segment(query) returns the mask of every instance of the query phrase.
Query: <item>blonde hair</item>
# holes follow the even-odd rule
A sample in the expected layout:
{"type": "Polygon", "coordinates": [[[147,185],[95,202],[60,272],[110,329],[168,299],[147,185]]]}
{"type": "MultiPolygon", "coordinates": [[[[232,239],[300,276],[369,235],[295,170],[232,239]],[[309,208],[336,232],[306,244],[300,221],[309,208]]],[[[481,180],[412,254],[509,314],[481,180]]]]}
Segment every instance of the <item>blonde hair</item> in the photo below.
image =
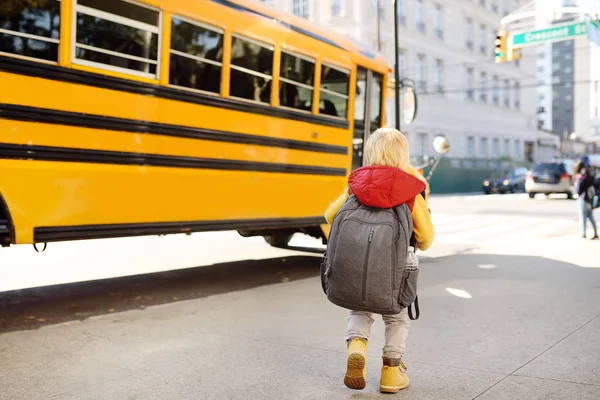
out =
{"type": "Polygon", "coordinates": [[[393,128],[383,127],[375,131],[368,139],[364,147],[364,155],[365,165],[370,166],[386,166],[400,169],[404,169],[408,166],[409,160],[409,144],[407,138],[399,131],[393,128]]]}

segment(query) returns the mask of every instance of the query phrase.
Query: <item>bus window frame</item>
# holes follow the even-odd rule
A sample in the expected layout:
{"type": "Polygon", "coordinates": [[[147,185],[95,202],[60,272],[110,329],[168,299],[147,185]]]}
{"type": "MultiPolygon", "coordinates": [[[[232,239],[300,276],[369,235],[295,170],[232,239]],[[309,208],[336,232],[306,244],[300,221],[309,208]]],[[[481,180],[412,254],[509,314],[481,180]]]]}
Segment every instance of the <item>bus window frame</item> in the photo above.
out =
{"type": "MultiPolygon", "coordinates": [[[[173,30],[173,26],[172,22],[174,17],[182,21],[223,35],[223,48],[225,47],[226,33],[226,29],[219,26],[214,26],[207,22],[195,21],[187,17],[181,17],[180,15],[173,13],[168,14],[171,20],[171,30],[170,34],[172,39],[173,30]]],[[[169,57],[168,56],[169,62],[168,66],[170,69],[171,63],[171,54],[174,54],[180,57],[185,57],[194,60],[221,67],[221,86],[223,80],[225,68],[223,59],[220,63],[200,57],[178,51],[173,49],[169,43],[168,53],[169,57]]],[[[198,94],[221,97],[221,91],[217,92],[212,92],[178,85],[170,84],[170,76],[167,86],[173,88],[180,90],[185,90],[194,93],[200,93],[198,94]]]]}
{"type": "Polygon", "coordinates": [[[350,114],[349,110],[350,102],[350,90],[352,82],[351,80],[352,74],[352,67],[343,67],[336,63],[325,59],[322,59],[319,65],[320,70],[319,73],[320,78],[318,90],[318,104],[320,104],[322,91],[331,95],[347,99],[346,113],[346,117],[342,117],[325,114],[317,113],[318,116],[332,119],[337,120],[342,120],[350,123],[350,114]],[[338,92],[322,88],[323,81],[322,72],[322,68],[325,66],[332,68],[340,72],[348,74],[348,94],[344,95],[338,92]]]}
{"type": "MultiPolygon", "coordinates": [[[[29,61],[39,62],[50,65],[59,65],[60,56],[61,35],[61,31],[59,28],[59,35],[58,39],[50,38],[33,34],[20,32],[7,29],[0,28],[0,33],[11,36],[15,36],[49,43],[53,43],[58,46],[57,55],[57,60],[55,61],[46,60],[34,57],[27,56],[11,53],[0,51],[0,55],[16,58],[29,61]]],[[[61,26],[65,21],[62,20],[62,16],[59,12],[60,18],[60,22],[61,26]]],[[[61,0],[56,0],[62,8],[61,0]]]]}
{"type": "MultiPolygon", "coordinates": [[[[282,77],[281,70],[279,70],[279,74],[278,78],[280,83],[282,82],[300,87],[307,89],[311,89],[313,91],[311,101],[314,99],[314,93],[317,89],[315,85],[314,86],[317,70],[317,59],[315,56],[314,58],[308,55],[303,54],[295,50],[290,50],[284,47],[280,48],[280,53],[285,53],[294,57],[310,62],[314,64],[313,81],[313,86],[294,81],[287,78],[282,77]]],[[[278,108],[284,109],[303,114],[308,114],[313,115],[312,108],[312,102],[311,105],[311,110],[303,110],[291,107],[283,106],[278,101],[278,108]]],[[[281,56],[280,58],[280,64],[281,62],[281,56]]],[[[280,89],[278,88],[278,94],[280,89]]]]}
{"type": "Polygon", "coordinates": [[[272,75],[268,75],[232,64],[232,58],[231,51],[230,51],[228,63],[229,66],[228,71],[230,83],[229,92],[227,94],[227,98],[267,107],[272,107],[272,103],[271,98],[272,96],[275,67],[277,45],[272,41],[257,38],[253,35],[244,34],[237,31],[232,31],[229,36],[230,40],[229,46],[232,47],[234,38],[236,38],[247,41],[261,47],[272,51],[273,53],[271,68],[272,68],[272,75]],[[231,95],[231,71],[232,69],[243,73],[270,80],[271,84],[271,93],[269,93],[269,102],[266,103],[259,101],[231,95]]]}
{"type": "MultiPolygon", "coordinates": [[[[158,26],[151,25],[125,17],[116,15],[79,4],[77,0],[73,0],[72,7],[71,23],[70,48],[71,52],[70,59],[72,65],[77,66],[77,65],[120,74],[128,75],[151,80],[151,81],[160,82],[161,72],[162,37],[163,35],[163,10],[144,3],[128,0],[117,0],[154,11],[158,12],[158,26]],[[149,59],[144,59],[146,63],[156,65],[156,73],[152,74],[111,65],[81,59],[77,58],[77,14],[83,6],[85,15],[92,16],[104,19],[114,23],[123,25],[157,34],[157,55],[156,64],[148,62],[149,59]]],[[[93,51],[109,54],[115,53],[115,56],[127,59],[131,59],[135,60],[134,56],[123,53],[113,52],[93,47],[93,51]]]]}

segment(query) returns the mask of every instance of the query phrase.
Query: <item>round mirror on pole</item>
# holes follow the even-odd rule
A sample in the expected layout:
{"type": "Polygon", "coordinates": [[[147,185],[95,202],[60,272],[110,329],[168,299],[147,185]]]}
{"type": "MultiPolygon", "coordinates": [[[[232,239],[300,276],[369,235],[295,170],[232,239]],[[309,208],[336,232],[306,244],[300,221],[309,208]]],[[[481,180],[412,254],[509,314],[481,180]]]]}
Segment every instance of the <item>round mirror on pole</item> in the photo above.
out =
{"type": "Polygon", "coordinates": [[[402,100],[402,112],[403,120],[406,124],[410,124],[415,120],[417,112],[417,99],[415,91],[410,87],[406,87],[403,89],[402,100]]]}
{"type": "Polygon", "coordinates": [[[437,153],[441,155],[443,154],[447,154],[449,150],[449,143],[447,139],[443,136],[436,136],[433,142],[434,149],[437,153]]]}

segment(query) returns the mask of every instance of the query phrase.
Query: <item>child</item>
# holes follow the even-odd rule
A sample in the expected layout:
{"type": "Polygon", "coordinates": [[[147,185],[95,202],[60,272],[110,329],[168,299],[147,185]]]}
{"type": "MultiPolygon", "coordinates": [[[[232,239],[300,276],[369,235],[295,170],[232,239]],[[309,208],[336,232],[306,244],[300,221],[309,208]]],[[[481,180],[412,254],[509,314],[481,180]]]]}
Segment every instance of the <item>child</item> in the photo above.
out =
{"type": "MultiPolygon", "coordinates": [[[[363,205],[373,207],[390,208],[406,202],[409,207],[413,218],[415,246],[423,251],[429,248],[433,240],[434,233],[426,202],[421,193],[425,188],[424,182],[404,171],[408,168],[409,154],[409,146],[406,137],[397,130],[389,128],[380,128],[367,141],[364,148],[365,166],[357,169],[350,175],[349,186],[340,197],[331,204],[324,215],[330,225],[337,213],[352,192],[363,205]]],[[[404,354],[409,324],[408,312],[406,308],[396,315],[382,315],[385,326],[385,345],[383,349],[383,366],[381,372],[380,391],[386,393],[396,393],[410,384],[402,358],[404,354]]],[[[348,388],[360,390],[366,386],[366,349],[373,321],[372,314],[367,312],[350,311],[346,336],[348,350],[347,369],[344,382],[348,388]]],[[[418,262],[413,246],[409,248],[406,262],[414,265],[418,262]]]]}

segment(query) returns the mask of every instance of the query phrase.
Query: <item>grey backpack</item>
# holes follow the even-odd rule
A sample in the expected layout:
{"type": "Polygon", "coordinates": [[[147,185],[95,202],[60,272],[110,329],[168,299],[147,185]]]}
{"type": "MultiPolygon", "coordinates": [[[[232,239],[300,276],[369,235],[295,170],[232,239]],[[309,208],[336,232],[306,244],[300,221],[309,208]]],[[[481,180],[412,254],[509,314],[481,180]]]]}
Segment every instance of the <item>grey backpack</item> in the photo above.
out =
{"type": "Polygon", "coordinates": [[[416,301],[416,286],[419,269],[404,266],[413,230],[413,220],[408,206],[404,204],[388,209],[369,207],[362,204],[352,194],[338,212],[333,220],[326,253],[321,264],[321,279],[322,287],[330,302],[351,310],[372,312],[385,315],[396,314],[416,301]]]}

